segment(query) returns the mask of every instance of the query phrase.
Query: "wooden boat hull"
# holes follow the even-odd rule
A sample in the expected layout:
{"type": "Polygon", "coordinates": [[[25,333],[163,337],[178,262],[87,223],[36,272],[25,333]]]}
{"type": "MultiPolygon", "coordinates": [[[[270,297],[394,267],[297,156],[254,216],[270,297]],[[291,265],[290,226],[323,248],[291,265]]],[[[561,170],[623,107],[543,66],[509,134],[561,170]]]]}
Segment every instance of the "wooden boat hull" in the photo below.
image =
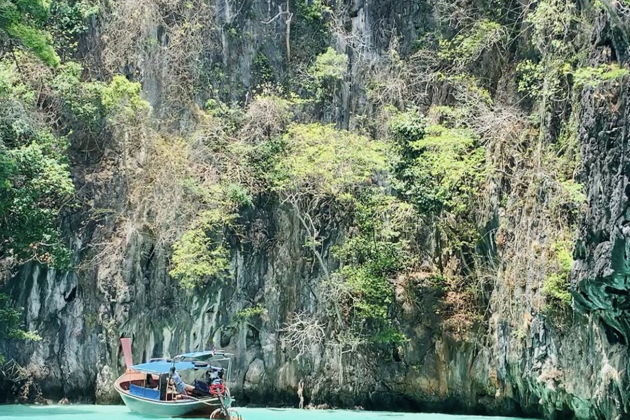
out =
{"type": "Polygon", "coordinates": [[[161,401],[144,398],[130,393],[121,387],[121,383],[132,382],[146,376],[145,374],[130,372],[120,377],[115,384],[115,388],[126,406],[132,411],[140,414],[159,417],[179,417],[188,416],[194,414],[203,414],[207,416],[220,406],[220,401],[216,398],[206,398],[200,401],[189,399],[185,399],[170,401],[161,401]]]}
{"type": "Polygon", "coordinates": [[[120,391],[119,393],[125,404],[131,411],[141,414],[162,417],[180,417],[189,414],[203,411],[209,414],[219,405],[211,408],[203,403],[195,401],[184,401],[186,400],[172,402],[156,401],[147,400],[120,391]]]}

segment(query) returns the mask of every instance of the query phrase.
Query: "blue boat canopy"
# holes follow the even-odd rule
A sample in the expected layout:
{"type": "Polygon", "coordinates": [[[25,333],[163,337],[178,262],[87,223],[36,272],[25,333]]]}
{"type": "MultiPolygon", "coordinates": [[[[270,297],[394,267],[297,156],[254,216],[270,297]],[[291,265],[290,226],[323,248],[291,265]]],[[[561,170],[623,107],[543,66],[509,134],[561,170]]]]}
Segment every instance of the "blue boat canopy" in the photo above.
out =
{"type": "Polygon", "coordinates": [[[198,367],[192,362],[183,361],[174,363],[162,360],[161,361],[157,361],[145,363],[140,364],[131,366],[131,369],[141,372],[156,374],[160,374],[169,373],[170,369],[174,364],[176,370],[180,371],[187,370],[192,370],[198,367]]]}
{"type": "Polygon", "coordinates": [[[157,374],[169,373],[171,367],[175,366],[176,370],[180,371],[198,369],[208,369],[212,367],[208,362],[217,361],[229,361],[232,354],[221,351],[203,351],[184,353],[176,356],[172,359],[162,358],[152,359],[148,362],[131,366],[131,369],[141,372],[157,374]],[[198,359],[206,359],[203,361],[198,359]]]}

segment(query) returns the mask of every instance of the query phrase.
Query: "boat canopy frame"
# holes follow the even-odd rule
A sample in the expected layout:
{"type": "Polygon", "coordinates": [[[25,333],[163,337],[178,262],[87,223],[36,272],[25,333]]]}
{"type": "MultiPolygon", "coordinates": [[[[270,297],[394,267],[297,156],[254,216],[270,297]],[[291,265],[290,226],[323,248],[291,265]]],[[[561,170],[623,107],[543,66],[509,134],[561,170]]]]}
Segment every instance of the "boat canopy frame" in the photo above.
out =
{"type": "Polygon", "coordinates": [[[216,350],[207,350],[203,351],[193,352],[179,354],[172,358],[152,358],[147,362],[131,366],[131,369],[140,372],[159,375],[169,373],[172,367],[179,371],[194,370],[208,370],[214,367],[210,363],[217,362],[227,362],[226,376],[225,381],[229,382],[231,377],[232,369],[232,353],[216,350]]]}

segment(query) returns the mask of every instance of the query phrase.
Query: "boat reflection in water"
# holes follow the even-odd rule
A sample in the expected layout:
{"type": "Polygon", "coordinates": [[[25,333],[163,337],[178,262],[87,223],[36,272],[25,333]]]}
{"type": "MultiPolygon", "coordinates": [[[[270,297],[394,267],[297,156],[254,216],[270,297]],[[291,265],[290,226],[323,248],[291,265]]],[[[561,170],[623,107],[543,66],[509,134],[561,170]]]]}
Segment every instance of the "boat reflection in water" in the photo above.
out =
{"type": "Polygon", "coordinates": [[[180,354],[170,359],[152,359],[145,363],[134,365],[131,354],[131,339],[123,338],[121,340],[127,371],[117,379],[114,385],[126,406],[132,411],[146,415],[165,417],[204,416],[216,419],[241,419],[231,407],[233,400],[225,383],[229,381],[231,370],[231,360],[232,354],[216,350],[212,350],[180,354]],[[200,377],[186,384],[181,378],[180,374],[187,378],[200,377]]]}

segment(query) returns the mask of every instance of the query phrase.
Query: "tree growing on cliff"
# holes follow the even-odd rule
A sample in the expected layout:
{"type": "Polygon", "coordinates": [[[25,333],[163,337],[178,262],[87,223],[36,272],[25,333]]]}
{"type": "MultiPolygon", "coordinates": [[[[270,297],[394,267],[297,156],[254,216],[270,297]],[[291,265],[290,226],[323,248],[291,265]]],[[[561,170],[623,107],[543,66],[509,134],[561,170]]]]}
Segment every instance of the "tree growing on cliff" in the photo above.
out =
{"type": "Polygon", "coordinates": [[[399,158],[394,171],[396,186],[400,194],[417,208],[419,213],[436,220],[436,237],[438,252],[442,251],[448,239],[452,251],[461,253],[474,247],[478,236],[475,221],[471,219],[470,209],[480,193],[481,185],[487,176],[488,170],[485,160],[485,151],[474,132],[466,128],[427,123],[414,109],[395,116],[391,123],[391,132],[399,158]]]}
{"type": "Polygon", "coordinates": [[[31,51],[47,64],[51,66],[56,66],[61,62],[52,45],[52,37],[41,28],[48,16],[49,6],[48,2],[41,0],[2,0],[0,3],[0,42],[6,46],[8,50],[12,50],[18,47],[24,47],[31,51]]]}
{"type": "Polygon", "coordinates": [[[333,277],[325,287],[338,290],[335,294],[325,297],[327,305],[332,307],[338,318],[340,330],[347,330],[371,343],[384,344],[399,344],[407,340],[396,327],[391,316],[391,311],[394,300],[394,278],[413,265],[416,259],[411,243],[415,229],[414,225],[419,216],[414,210],[412,205],[398,199],[381,188],[373,187],[361,191],[353,201],[351,214],[352,219],[350,231],[342,244],[334,248],[334,255],[338,258],[340,266],[333,277]]]}
{"type": "Polygon", "coordinates": [[[55,135],[32,118],[30,114],[34,112],[34,90],[22,81],[15,63],[4,61],[0,62],[0,154],[0,256],[13,259],[14,264],[33,260],[44,264],[63,265],[69,261],[67,251],[61,243],[58,222],[63,207],[72,196],[74,189],[65,152],[67,145],[66,139],[55,135]]]}
{"type": "Polygon", "coordinates": [[[223,229],[230,224],[234,216],[223,212],[219,209],[203,211],[188,231],[174,244],[173,265],[170,275],[179,280],[184,287],[191,288],[203,284],[210,278],[221,279],[227,274],[229,267],[229,253],[224,244],[223,229]]]}
{"type": "Polygon", "coordinates": [[[322,235],[324,218],[317,216],[317,212],[332,204],[341,202],[358,189],[370,183],[377,172],[386,168],[385,144],[342,130],[337,130],[329,125],[307,124],[292,126],[281,140],[282,145],[275,159],[275,165],[267,176],[271,189],[279,195],[282,203],[288,204],[294,209],[307,236],[305,246],[312,250],[325,277],[329,277],[328,269],[324,259],[325,241],[322,235]]]}

